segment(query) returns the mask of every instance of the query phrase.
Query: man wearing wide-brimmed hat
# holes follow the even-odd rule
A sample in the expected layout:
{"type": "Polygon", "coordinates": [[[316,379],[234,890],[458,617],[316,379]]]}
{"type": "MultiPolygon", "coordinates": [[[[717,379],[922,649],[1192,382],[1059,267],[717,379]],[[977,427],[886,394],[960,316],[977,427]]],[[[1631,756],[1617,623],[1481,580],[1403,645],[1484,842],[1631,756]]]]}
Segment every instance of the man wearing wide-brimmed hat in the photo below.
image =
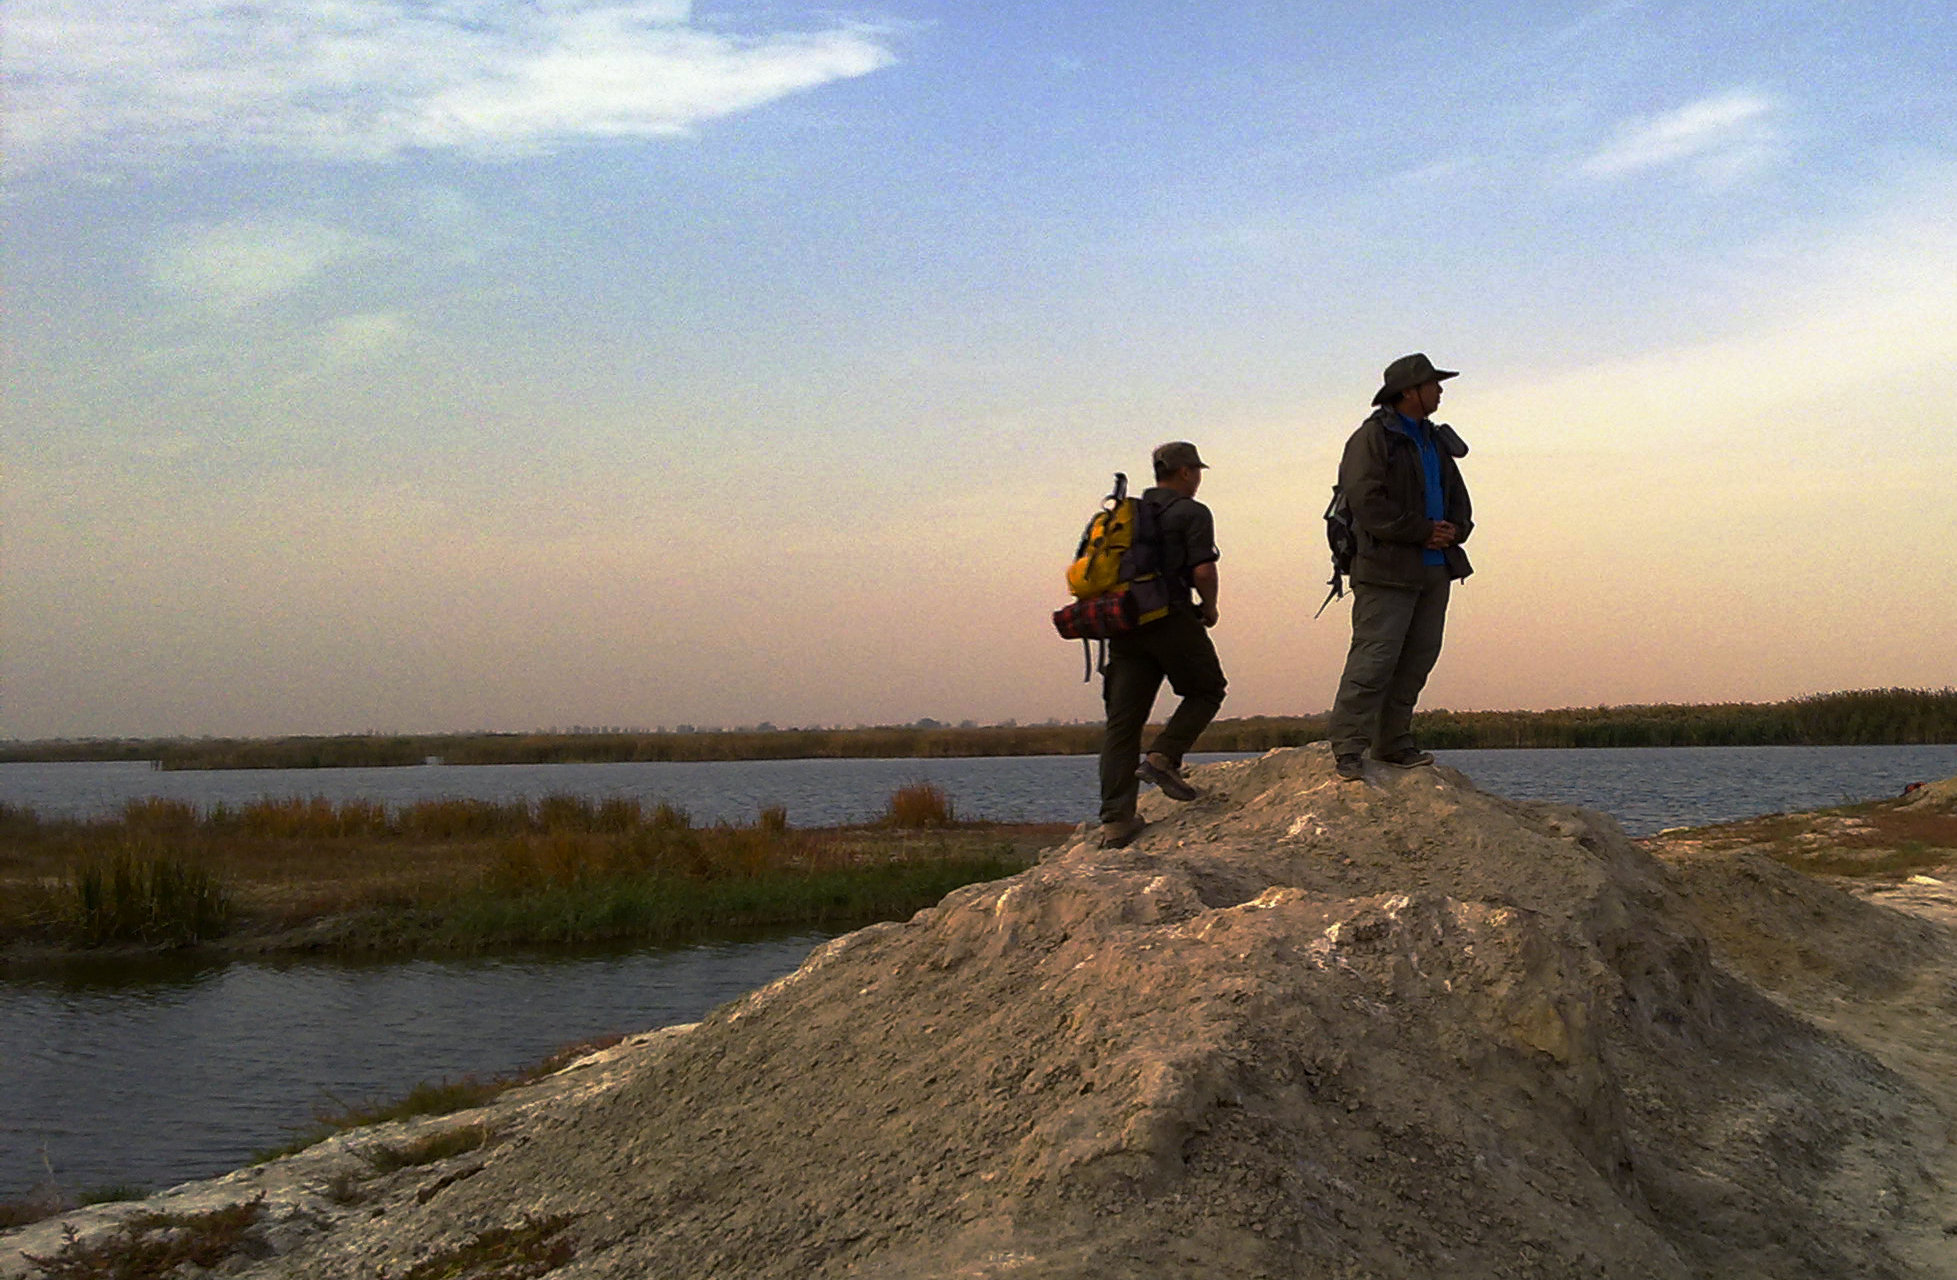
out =
{"type": "Polygon", "coordinates": [[[1339,484],[1351,510],[1357,543],[1351,574],[1354,601],[1352,642],[1330,718],[1329,733],[1339,776],[1351,780],[1363,779],[1365,756],[1401,768],[1431,764],[1434,757],[1416,746],[1410,728],[1416,702],[1440,652],[1452,581],[1473,571],[1461,546],[1473,528],[1469,496],[1456,462],[1469,451],[1451,427],[1431,421],[1442,396],[1442,382],[1458,373],[1436,368],[1426,355],[1415,352],[1387,365],[1372,413],[1348,440],[1340,465],[1339,484]]]}

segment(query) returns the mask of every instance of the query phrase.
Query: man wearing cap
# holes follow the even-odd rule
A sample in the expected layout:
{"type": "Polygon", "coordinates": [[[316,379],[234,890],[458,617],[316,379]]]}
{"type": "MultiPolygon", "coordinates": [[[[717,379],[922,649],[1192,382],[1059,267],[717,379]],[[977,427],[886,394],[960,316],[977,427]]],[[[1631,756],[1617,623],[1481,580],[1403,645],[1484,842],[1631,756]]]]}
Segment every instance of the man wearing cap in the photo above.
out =
{"type": "Polygon", "coordinates": [[[1436,369],[1426,355],[1415,353],[1388,364],[1371,414],[1348,440],[1339,469],[1339,483],[1351,510],[1358,543],[1351,573],[1353,587],[1352,642],[1330,717],[1330,736],[1338,774],[1349,781],[1364,778],[1364,756],[1401,768],[1432,764],[1433,756],[1416,747],[1410,728],[1415,705],[1441,649],[1451,582],[1473,571],[1461,546],[1473,528],[1469,496],[1456,464],[1469,450],[1450,426],[1431,421],[1442,396],[1442,382],[1458,373],[1436,369]]]}
{"type": "Polygon", "coordinates": [[[1100,842],[1105,848],[1127,845],[1145,825],[1135,811],[1140,781],[1150,781],[1175,800],[1191,800],[1198,794],[1180,774],[1181,760],[1220,709],[1227,684],[1207,628],[1217,624],[1218,560],[1211,511],[1195,499],[1206,467],[1192,443],[1177,441],[1160,445],[1153,453],[1154,484],[1139,499],[1150,508],[1160,556],[1160,573],[1171,589],[1171,607],[1168,615],[1109,641],[1103,693],[1108,718],[1100,760],[1100,842]],[[1143,756],[1140,741],[1160,687],[1165,677],[1181,702],[1143,756]]]}

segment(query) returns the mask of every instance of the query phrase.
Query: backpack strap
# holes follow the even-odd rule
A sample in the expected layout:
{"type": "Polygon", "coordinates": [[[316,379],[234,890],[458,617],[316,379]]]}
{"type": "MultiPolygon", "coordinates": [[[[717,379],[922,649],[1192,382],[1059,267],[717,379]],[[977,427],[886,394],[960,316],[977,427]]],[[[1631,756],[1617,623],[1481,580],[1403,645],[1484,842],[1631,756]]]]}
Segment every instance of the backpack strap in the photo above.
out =
{"type": "Polygon", "coordinates": [[[1083,682],[1090,682],[1097,672],[1105,676],[1108,666],[1108,639],[1104,637],[1095,640],[1082,637],[1084,667],[1083,682]],[[1094,646],[1097,642],[1099,647],[1097,663],[1094,646]]]}

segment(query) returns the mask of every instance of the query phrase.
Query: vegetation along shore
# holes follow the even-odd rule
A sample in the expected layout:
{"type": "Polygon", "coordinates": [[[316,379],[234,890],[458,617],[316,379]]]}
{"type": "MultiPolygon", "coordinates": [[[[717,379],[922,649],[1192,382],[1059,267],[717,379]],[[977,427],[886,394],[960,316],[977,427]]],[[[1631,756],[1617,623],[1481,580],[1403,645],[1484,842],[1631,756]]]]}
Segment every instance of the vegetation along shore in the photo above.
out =
{"type": "MultiPolygon", "coordinates": [[[[941,758],[1092,754],[1099,750],[1100,723],[1029,725],[947,725],[922,720],[913,725],[826,729],[770,727],[725,731],[479,733],[475,734],[298,736],[269,739],[150,739],[72,740],[0,744],[0,762],[152,761],[165,770],[409,766],[435,761],[455,765],[855,758],[941,758]]],[[[1957,690],[1863,689],[1769,703],[1668,704],[1529,711],[1420,712],[1414,726],[1423,745],[1436,749],[1915,744],[1957,742],[1957,690]]],[[[1261,751],[1325,739],[1325,715],[1218,720],[1199,744],[1207,752],[1261,751]]]]}
{"type": "Polygon", "coordinates": [[[840,928],[911,914],[960,886],[1017,872],[1068,827],[959,822],[942,790],[922,782],[893,793],[880,822],[850,828],[794,829],[781,809],[763,810],[751,824],[699,826],[671,805],[558,796],[532,802],[428,801],[395,810],[370,801],[268,800],[203,812],[176,800],[134,800],[112,819],[51,821],[23,808],[0,805],[0,956],[22,962],[79,951],[200,947],[233,954],[470,951],[564,944],[662,942],[759,928],[809,925],[840,928]]]}

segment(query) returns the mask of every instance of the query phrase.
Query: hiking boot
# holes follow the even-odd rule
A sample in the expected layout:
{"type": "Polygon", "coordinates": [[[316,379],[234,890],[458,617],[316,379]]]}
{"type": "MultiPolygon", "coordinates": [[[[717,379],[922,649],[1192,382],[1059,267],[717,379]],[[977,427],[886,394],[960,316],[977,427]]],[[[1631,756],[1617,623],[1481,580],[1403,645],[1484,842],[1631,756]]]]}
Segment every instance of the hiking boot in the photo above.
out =
{"type": "Polygon", "coordinates": [[[1436,759],[1432,753],[1414,748],[1408,748],[1397,752],[1374,755],[1374,758],[1390,766],[1404,769],[1432,765],[1436,759]]]}
{"type": "Polygon", "coordinates": [[[1346,780],[1364,780],[1364,764],[1361,755],[1357,753],[1338,754],[1335,759],[1335,769],[1340,778],[1346,780]]]}
{"type": "Polygon", "coordinates": [[[1126,818],[1102,823],[1096,842],[1100,848],[1107,849],[1123,848],[1133,841],[1149,824],[1138,815],[1132,815],[1126,818]]]}
{"type": "Polygon", "coordinates": [[[1172,799],[1185,802],[1197,799],[1199,794],[1175,769],[1155,765],[1144,756],[1135,773],[1139,780],[1153,784],[1172,799]]]}

